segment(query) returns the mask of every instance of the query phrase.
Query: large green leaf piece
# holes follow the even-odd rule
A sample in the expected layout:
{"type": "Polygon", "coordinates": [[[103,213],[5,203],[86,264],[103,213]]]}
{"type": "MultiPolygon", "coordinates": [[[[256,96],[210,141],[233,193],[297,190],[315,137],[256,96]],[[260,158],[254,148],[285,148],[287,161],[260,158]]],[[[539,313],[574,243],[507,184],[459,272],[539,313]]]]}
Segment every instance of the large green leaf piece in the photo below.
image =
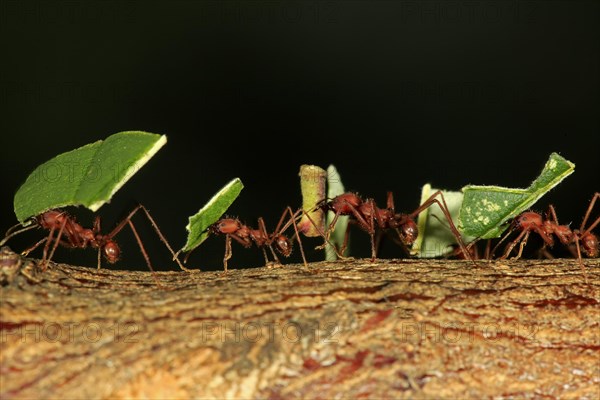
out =
{"type": "Polygon", "coordinates": [[[188,232],[188,237],[187,242],[182,251],[187,252],[191,251],[200,245],[208,237],[209,233],[208,228],[218,220],[227,210],[239,195],[243,188],[243,184],[239,178],[235,178],[226,185],[208,201],[209,202],[194,215],[189,218],[189,222],[186,228],[188,232]]]}
{"type": "Polygon", "coordinates": [[[24,223],[31,217],[36,216],[50,209],[68,206],[84,206],[95,212],[112,197],[167,141],[167,136],[138,131],[127,131],[112,135],[107,138],[59,155],[36,168],[17,192],[14,198],[14,210],[19,222],[24,223]]]}
{"type": "Polygon", "coordinates": [[[538,178],[526,189],[509,188],[494,186],[482,186],[468,185],[463,188],[464,198],[460,211],[458,228],[462,234],[483,239],[498,238],[508,226],[507,221],[515,217],[532,206],[541,197],[574,171],[575,165],[556,153],[552,153],[538,178]]]}

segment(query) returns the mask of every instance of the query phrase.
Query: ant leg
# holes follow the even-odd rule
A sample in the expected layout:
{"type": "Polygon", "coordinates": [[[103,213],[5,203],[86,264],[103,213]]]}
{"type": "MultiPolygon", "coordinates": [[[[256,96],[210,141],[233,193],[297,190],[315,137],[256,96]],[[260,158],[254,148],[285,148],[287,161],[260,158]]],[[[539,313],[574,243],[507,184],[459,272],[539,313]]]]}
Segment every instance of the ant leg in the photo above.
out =
{"type": "Polygon", "coordinates": [[[393,215],[394,213],[395,215],[395,207],[393,195],[393,192],[389,191],[387,193],[387,209],[391,211],[393,215]]]}
{"type": "Polygon", "coordinates": [[[32,246],[25,250],[21,252],[21,255],[25,257],[29,255],[29,253],[36,249],[38,247],[43,243],[47,241],[49,237],[45,237],[36,243],[32,246]]]}
{"type": "MultiPolygon", "coordinates": [[[[490,254],[488,258],[489,261],[493,258],[496,251],[500,246],[510,235],[516,228],[516,223],[517,219],[516,218],[512,220],[506,233],[498,242],[492,249],[490,254]]],[[[488,239],[488,243],[491,242],[491,239],[488,239]]]]}
{"type": "Polygon", "coordinates": [[[485,250],[485,259],[490,260],[491,260],[491,239],[487,239],[485,250]]]}
{"type": "MultiPolygon", "coordinates": [[[[349,234],[350,232],[347,224],[344,235],[344,240],[341,248],[339,249],[339,253],[344,254],[347,248],[349,238],[349,234]]],[[[337,250],[336,251],[337,253],[337,250]]]]}
{"type": "Polygon", "coordinates": [[[522,255],[523,250],[525,246],[526,245],[531,231],[530,230],[526,230],[526,232],[527,232],[523,238],[523,239],[520,244],[518,254],[512,259],[520,259],[522,255]]]}
{"type": "MultiPolygon", "coordinates": [[[[148,267],[152,274],[153,279],[159,288],[163,288],[159,280],[156,275],[156,273],[152,266],[148,255],[144,247],[140,237],[136,229],[131,220],[128,220],[128,223],[135,237],[139,247],[144,257],[148,267]]],[[[99,257],[99,263],[100,261],[100,255],[99,257]]]]}
{"type": "Polygon", "coordinates": [[[370,203],[372,206],[372,211],[369,216],[369,220],[368,222],[355,206],[351,204],[347,204],[356,220],[359,226],[369,234],[371,239],[371,251],[372,255],[371,262],[375,261],[376,255],[374,240],[375,229],[374,214],[376,211],[376,207],[372,199],[368,199],[365,203],[370,203]]]}
{"type": "Polygon", "coordinates": [[[293,216],[297,213],[292,213],[291,207],[288,206],[287,209],[290,214],[292,218],[292,222],[294,229],[296,238],[297,238],[301,254],[303,261],[305,267],[308,267],[308,265],[303,247],[302,241],[298,230],[297,224],[295,221],[295,217],[293,216]]]}
{"type": "MultiPolygon", "coordinates": [[[[268,238],[267,241],[267,245],[274,259],[274,262],[278,264],[282,264],[281,263],[274,250],[272,246],[272,242],[271,239],[268,234],[264,220],[261,216],[258,220],[259,229],[264,236],[264,237],[268,238]]],[[[267,258],[265,253],[266,264],[268,264],[268,261],[267,258]]],[[[281,224],[281,219],[280,222],[281,224]]],[[[264,251],[264,246],[263,249],[264,251]]]]}
{"type": "Polygon", "coordinates": [[[326,236],[326,235],[321,228],[317,225],[309,214],[303,211],[303,214],[307,216],[308,219],[311,223],[317,230],[320,236],[324,238],[325,242],[324,244],[319,246],[315,247],[315,249],[323,249],[325,246],[325,244],[329,244],[331,247],[336,253],[339,259],[347,259],[350,257],[346,257],[338,251],[337,247],[332,243],[330,241],[326,236]]]}
{"type": "Polygon", "coordinates": [[[525,229],[508,245],[506,250],[503,256],[499,257],[499,259],[506,259],[510,254],[516,245],[525,236],[529,230],[525,229]]]}
{"type": "Polygon", "coordinates": [[[538,258],[552,259],[556,259],[555,258],[548,250],[545,244],[544,244],[538,253],[538,258]]]}
{"type": "Polygon", "coordinates": [[[155,272],[151,264],[150,259],[144,247],[141,239],[135,227],[131,221],[130,219],[126,221],[129,225],[135,237],[141,252],[151,272],[154,274],[155,272]]]}
{"type": "Polygon", "coordinates": [[[43,250],[43,256],[40,265],[40,267],[43,271],[47,268],[44,268],[46,259],[47,259],[47,255],[51,242],[52,242],[55,229],[56,228],[53,224],[52,227],[47,238],[49,240],[47,240],[43,250]]]}
{"type": "Polygon", "coordinates": [[[227,273],[227,264],[228,260],[232,257],[231,238],[229,234],[226,234],[225,252],[223,261],[224,265],[224,273],[227,273]]]}
{"type": "MultiPolygon", "coordinates": [[[[60,240],[66,226],[67,220],[68,219],[63,219],[63,221],[60,229],[49,256],[45,261],[45,263],[43,262],[42,270],[45,271],[55,252],[59,244],[61,243],[60,240]]],[[[47,246],[49,243],[51,242],[47,242],[47,246]]]]}
{"type": "Polygon", "coordinates": [[[559,225],[556,212],[554,207],[551,203],[548,207],[548,209],[546,215],[547,219],[551,219],[556,225],[559,225]]]}
{"type": "Polygon", "coordinates": [[[264,247],[261,247],[261,249],[263,253],[263,255],[265,259],[265,266],[269,264],[269,262],[266,250],[264,247]]]}
{"type": "Polygon", "coordinates": [[[591,230],[595,228],[598,223],[600,223],[600,218],[599,216],[592,225],[583,232],[585,226],[597,199],[600,198],[600,192],[596,192],[591,200],[587,210],[584,218],[582,221],[579,231],[585,233],[591,232],[591,230]]]}
{"type": "Polygon", "coordinates": [[[321,230],[312,220],[308,214],[306,214],[309,219],[312,223],[319,231],[319,232],[324,239],[325,241],[326,242],[321,245],[316,247],[316,249],[321,249],[325,248],[327,242],[328,243],[330,244],[330,236],[331,234],[334,230],[338,220],[340,216],[340,212],[336,210],[334,217],[331,222],[327,228],[326,232],[323,234],[321,234],[321,230]]]}
{"type": "Polygon", "coordinates": [[[0,241],[0,246],[2,246],[10,239],[15,236],[27,231],[38,227],[38,225],[37,224],[33,224],[28,226],[21,229],[15,230],[17,226],[18,227],[23,225],[19,224],[18,224],[8,229],[6,233],[4,238],[0,241]]]}
{"type": "Polygon", "coordinates": [[[377,251],[376,253],[375,238],[375,226],[374,215],[376,211],[376,207],[374,202],[371,198],[366,201],[372,205],[372,212],[370,213],[369,220],[369,233],[371,241],[371,262],[375,262],[377,251]]]}
{"type": "Polygon", "coordinates": [[[299,233],[295,219],[296,220],[302,214],[302,210],[299,210],[294,213],[289,205],[287,206],[283,214],[277,227],[275,232],[279,234],[283,233],[288,228],[291,223],[294,228],[296,238],[297,238],[304,265],[307,267],[308,265],[303,248],[302,242],[299,233]],[[290,214],[290,219],[280,230],[279,227],[284,219],[285,214],[290,214]]]}
{"type": "Polygon", "coordinates": [[[100,216],[96,216],[95,220],[94,218],[93,228],[93,232],[96,234],[100,233],[101,231],[101,218],[100,216]]]}
{"type": "Polygon", "coordinates": [[[19,223],[16,224],[12,226],[6,231],[5,236],[5,237],[10,235],[11,234],[17,229],[20,227],[23,227],[23,224],[19,223]]]}
{"type": "MultiPolygon", "coordinates": [[[[113,237],[119,233],[129,221],[130,226],[134,229],[130,221],[135,214],[141,209],[143,210],[146,216],[150,222],[153,228],[160,239],[165,245],[172,255],[174,259],[181,269],[185,271],[191,271],[182,264],[177,255],[172,248],[154,220],[147,209],[143,205],[139,204],[138,206],[134,208],[126,218],[114,228],[112,232],[107,235],[109,239],[113,237]]],[[[141,240],[138,240],[138,245],[139,243],[141,248],[141,240]]],[[[98,225],[99,227],[99,220],[98,225]]]]}
{"type": "Polygon", "coordinates": [[[588,281],[587,276],[587,272],[584,264],[582,260],[581,251],[580,247],[579,240],[577,240],[575,241],[576,245],[578,260],[578,262],[582,271],[584,275],[584,279],[587,284],[588,281]]]}
{"type": "Polygon", "coordinates": [[[439,190],[434,193],[425,201],[414,211],[410,215],[411,218],[413,218],[419,214],[424,210],[429,207],[433,205],[434,203],[438,205],[446,218],[449,224],[451,230],[463,252],[469,260],[476,264],[462,239],[462,237],[455,225],[450,214],[448,207],[442,192],[439,190]],[[439,195],[442,201],[435,198],[439,195]]]}

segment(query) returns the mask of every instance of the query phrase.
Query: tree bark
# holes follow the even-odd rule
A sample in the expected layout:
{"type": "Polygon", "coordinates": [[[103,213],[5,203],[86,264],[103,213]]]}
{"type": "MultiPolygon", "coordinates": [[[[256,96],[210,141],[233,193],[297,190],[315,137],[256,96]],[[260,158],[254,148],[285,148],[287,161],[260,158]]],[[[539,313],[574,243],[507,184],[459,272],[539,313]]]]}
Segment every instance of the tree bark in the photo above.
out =
{"type": "Polygon", "coordinates": [[[5,249],[0,259],[1,297],[0,333],[0,394],[2,398],[208,398],[396,398],[569,397],[600,398],[600,260],[587,260],[585,277],[576,260],[532,260],[479,262],[420,260],[356,260],[314,263],[308,268],[298,265],[217,272],[181,272],[157,273],[160,289],[150,273],[117,271],[53,264],[43,273],[37,272],[35,261],[23,259],[5,249]]]}

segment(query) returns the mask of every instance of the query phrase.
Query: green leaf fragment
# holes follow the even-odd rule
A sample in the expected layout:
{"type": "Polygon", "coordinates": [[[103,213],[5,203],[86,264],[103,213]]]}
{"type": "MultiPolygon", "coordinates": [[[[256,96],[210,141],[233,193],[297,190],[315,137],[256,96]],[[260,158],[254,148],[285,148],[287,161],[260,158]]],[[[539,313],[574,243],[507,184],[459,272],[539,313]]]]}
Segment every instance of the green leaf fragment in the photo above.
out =
{"type": "MultiPolygon", "coordinates": [[[[428,258],[444,256],[452,252],[457,241],[449,227],[445,216],[438,204],[434,204],[419,214],[417,222],[418,226],[419,234],[415,242],[412,247],[411,252],[419,258],[428,258]]],[[[459,211],[463,201],[463,192],[441,190],[455,226],[458,219],[459,211]]],[[[433,189],[430,184],[425,184],[422,189],[420,205],[424,202],[434,193],[440,189],[433,189]]],[[[472,238],[462,236],[466,243],[472,238]]]]}
{"type": "Polygon", "coordinates": [[[112,197],[167,141],[166,136],[139,131],[127,131],[112,135],[107,138],[59,155],[36,168],[16,193],[14,199],[14,208],[18,221],[23,223],[31,217],[41,214],[49,209],[82,205],[93,211],[97,211],[101,206],[109,201],[112,197]]]}
{"type": "Polygon", "coordinates": [[[205,206],[200,209],[197,213],[189,218],[189,222],[186,228],[188,232],[188,237],[187,242],[182,251],[187,252],[191,251],[200,245],[208,237],[209,233],[208,228],[218,220],[227,210],[239,195],[244,186],[239,178],[235,178],[227,184],[207,202],[205,206]]]}
{"type": "Polygon", "coordinates": [[[303,202],[302,208],[304,212],[300,221],[297,225],[299,231],[308,237],[315,237],[320,236],[319,230],[324,230],[324,220],[323,211],[319,208],[315,209],[316,204],[325,199],[326,183],[326,172],[320,166],[304,164],[300,168],[299,176],[300,176],[301,191],[303,202]]]}
{"type": "Polygon", "coordinates": [[[569,175],[574,172],[575,165],[556,153],[552,153],[539,176],[527,189],[509,188],[494,186],[484,186],[468,185],[463,188],[464,198],[460,211],[458,229],[465,235],[487,239],[496,238],[500,236],[508,226],[507,222],[529,208],[545,194],[569,175]]]}
{"type": "MultiPolygon", "coordinates": [[[[327,170],[327,198],[331,199],[346,192],[338,172],[334,165],[330,165],[327,170]]],[[[330,237],[330,242],[338,248],[340,248],[343,244],[345,234],[347,229],[349,216],[340,216],[336,224],[335,228],[330,237]]],[[[337,259],[337,255],[335,251],[329,243],[327,243],[325,249],[325,261],[333,261],[337,259]]],[[[333,211],[328,211],[326,226],[330,225],[335,215],[333,211]]],[[[348,253],[348,246],[344,251],[348,253]]]]}

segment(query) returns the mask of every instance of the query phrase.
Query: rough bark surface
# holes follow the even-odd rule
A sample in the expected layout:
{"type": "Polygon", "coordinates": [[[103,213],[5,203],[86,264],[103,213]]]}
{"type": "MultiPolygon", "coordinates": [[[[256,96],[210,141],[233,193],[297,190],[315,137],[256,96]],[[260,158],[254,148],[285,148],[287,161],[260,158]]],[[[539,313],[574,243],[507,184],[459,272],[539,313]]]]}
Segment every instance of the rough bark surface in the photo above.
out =
{"type": "Polygon", "coordinates": [[[0,394],[2,398],[191,398],[408,398],[557,397],[600,398],[600,261],[587,260],[587,282],[575,260],[480,262],[478,266],[463,261],[363,260],[311,264],[309,269],[294,264],[275,269],[259,268],[217,273],[157,273],[163,288],[158,288],[152,275],[145,272],[127,272],[53,264],[44,274],[36,274],[35,262],[24,260],[5,250],[0,261],[1,294],[0,337],[0,394]]]}

